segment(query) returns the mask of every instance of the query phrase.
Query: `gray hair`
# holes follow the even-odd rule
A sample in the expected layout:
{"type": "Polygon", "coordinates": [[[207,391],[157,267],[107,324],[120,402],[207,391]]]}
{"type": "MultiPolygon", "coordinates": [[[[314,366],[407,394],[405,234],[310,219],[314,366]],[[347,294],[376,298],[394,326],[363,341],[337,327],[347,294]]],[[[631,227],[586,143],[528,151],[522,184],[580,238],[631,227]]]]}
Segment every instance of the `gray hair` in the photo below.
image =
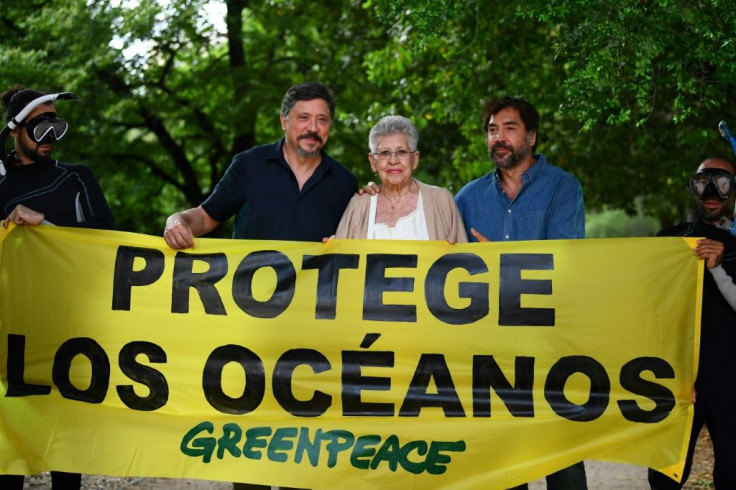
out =
{"type": "Polygon", "coordinates": [[[369,147],[371,152],[376,153],[380,139],[386,135],[397,134],[406,134],[410,151],[416,151],[419,137],[417,129],[410,119],[399,115],[392,115],[381,118],[371,129],[369,135],[369,147]]]}

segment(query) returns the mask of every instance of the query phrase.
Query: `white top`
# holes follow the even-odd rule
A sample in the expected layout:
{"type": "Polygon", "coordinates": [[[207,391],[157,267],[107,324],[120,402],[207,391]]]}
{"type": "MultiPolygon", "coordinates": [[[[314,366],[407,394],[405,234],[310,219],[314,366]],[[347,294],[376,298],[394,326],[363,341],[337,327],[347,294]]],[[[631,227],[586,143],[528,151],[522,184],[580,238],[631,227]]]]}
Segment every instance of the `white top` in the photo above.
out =
{"type": "Polygon", "coordinates": [[[734,284],[733,280],[719,264],[718,266],[708,269],[714,278],[717,285],[723,296],[732,308],[736,310],[736,284],[734,284]]]}
{"type": "Polygon", "coordinates": [[[406,240],[429,240],[429,236],[427,228],[425,215],[422,200],[422,195],[420,190],[417,202],[417,206],[413,212],[406,216],[399,218],[393,228],[384,223],[375,223],[377,195],[372,195],[367,239],[406,240]]]}

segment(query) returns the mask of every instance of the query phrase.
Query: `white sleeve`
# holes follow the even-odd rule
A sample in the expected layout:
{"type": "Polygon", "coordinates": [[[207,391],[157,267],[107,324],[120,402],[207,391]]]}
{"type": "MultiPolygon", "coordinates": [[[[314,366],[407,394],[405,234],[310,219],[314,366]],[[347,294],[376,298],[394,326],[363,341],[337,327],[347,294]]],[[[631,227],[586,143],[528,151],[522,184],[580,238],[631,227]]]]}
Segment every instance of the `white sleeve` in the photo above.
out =
{"type": "Polygon", "coordinates": [[[369,218],[367,233],[366,239],[375,239],[375,223],[377,207],[377,200],[378,196],[377,194],[373,194],[370,201],[369,218]]]}
{"type": "Polygon", "coordinates": [[[736,285],[731,278],[720,265],[713,268],[708,269],[715,280],[716,283],[723,296],[732,308],[736,311],[736,285]]]}

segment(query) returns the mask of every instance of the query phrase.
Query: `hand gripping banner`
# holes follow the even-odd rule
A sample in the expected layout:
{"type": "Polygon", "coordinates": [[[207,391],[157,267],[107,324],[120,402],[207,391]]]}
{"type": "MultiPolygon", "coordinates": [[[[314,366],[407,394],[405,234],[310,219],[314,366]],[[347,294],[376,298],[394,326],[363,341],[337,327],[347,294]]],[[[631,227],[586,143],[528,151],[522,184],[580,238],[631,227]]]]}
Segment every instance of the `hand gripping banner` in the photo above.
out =
{"type": "Polygon", "coordinates": [[[194,250],[170,251],[161,238],[129,233],[47,227],[12,227],[0,233],[0,473],[27,474],[55,470],[97,474],[194,478],[313,488],[506,488],[538,478],[587,458],[623,462],[661,469],[679,479],[692,421],[692,399],[698,352],[703,267],[690,250],[695,240],[676,238],[572,240],[452,245],[442,242],[331,240],[329,244],[201,239],[194,250]]]}

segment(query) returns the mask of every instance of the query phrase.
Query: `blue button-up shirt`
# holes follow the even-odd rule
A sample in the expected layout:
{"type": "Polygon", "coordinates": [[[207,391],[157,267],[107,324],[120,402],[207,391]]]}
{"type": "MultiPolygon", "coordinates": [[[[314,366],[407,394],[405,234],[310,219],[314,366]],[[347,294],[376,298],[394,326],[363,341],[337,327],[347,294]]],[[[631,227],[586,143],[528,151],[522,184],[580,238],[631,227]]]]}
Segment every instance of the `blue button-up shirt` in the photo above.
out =
{"type": "Polygon", "coordinates": [[[523,184],[516,198],[512,202],[502,188],[498,169],[469,183],[458,192],[455,198],[466,227],[470,241],[477,241],[470,233],[471,226],[492,241],[507,241],[553,239],[585,238],[584,200],[581,185],[574,176],[563,170],[548,163],[544,155],[537,154],[535,164],[523,174],[523,184]]]}

